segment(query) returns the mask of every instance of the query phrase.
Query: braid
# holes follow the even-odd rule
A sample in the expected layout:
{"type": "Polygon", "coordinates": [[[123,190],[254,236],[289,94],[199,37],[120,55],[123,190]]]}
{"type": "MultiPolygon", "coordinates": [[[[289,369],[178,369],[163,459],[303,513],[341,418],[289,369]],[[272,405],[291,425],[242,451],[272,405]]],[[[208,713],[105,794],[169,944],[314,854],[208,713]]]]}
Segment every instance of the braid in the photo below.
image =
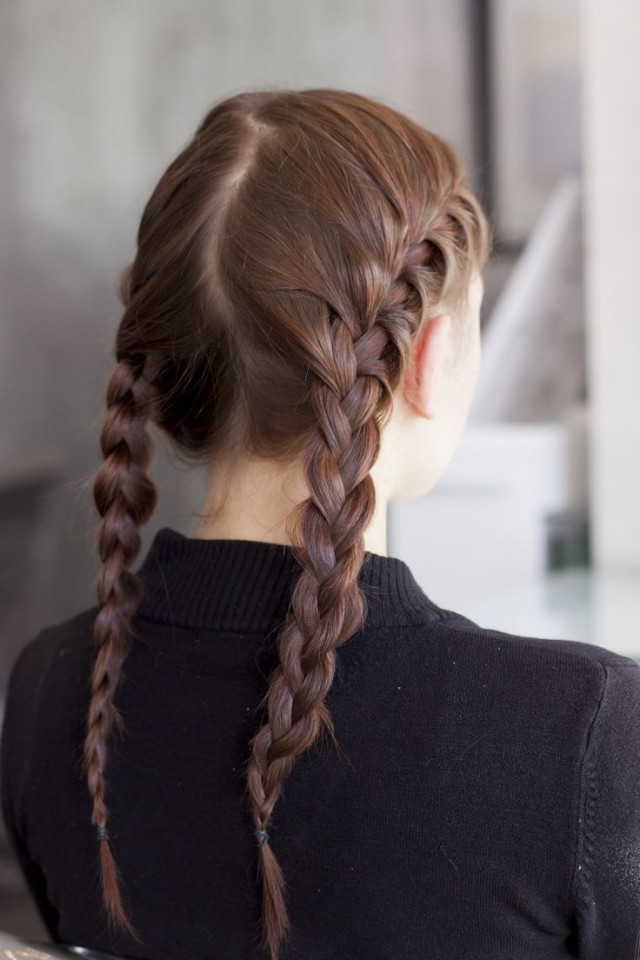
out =
{"type": "Polygon", "coordinates": [[[94,626],[95,653],[83,756],[100,848],[102,889],[109,919],[140,940],[125,912],[107,830],[106,781],[107,742],[114,726],[122,733],[125,725],[114,701],[142,592],[142,581],[129,569],[140,548],[140,528],[155,510],[156,489],[146,472],[151,453],[148,418],[169,438],[180,461],[207,466],[247,450],[252,456],[302,465],[309,495],[288,517],[287,534],[301,568],[278,644],[278,658],[259,707],[265,711],[244,769],[249,812],[255,831],[262,892],[262,940],[273,960],[289,930],[283,873],[269,842],[268,826],[295,759],[309,749],[324,730],[338,747],[326,699],[333,683],[338,649],[358,631],[367,617],[367,598],[358,581],[365,558],[364,534],[376,510],[376,488],[370,472],[380,453],[382,429],[392,412],[395,391],[408,364],[426,306],[464,299],[473,268],[487,262],[490,235],[484,211],[466,186],[455,152],[440,138],[382,104],[345,91],[316,90],[240,93],[215,106],[159,181],[142,214],[135,261],[120,274],[120,296],[125,308],[116,339],[117,364],[109,382],[101,443],[104,461],[94,476],[94,497],[100,516],[97,544],[102,564],[96,583],[100,607],[94,626]]]}
{"type": "Polygon", "coordinates": [[[97,579],[97,591],[100,607],[94,626],[95,659],[91,679],[91,696],[83,751],[84,767],[93,804],[92,823],[96,826],[99,841],[102,888],[109,919],[138,939],[138,935],[125,913],[119,888],[119,877],[109,844],[107,829],[108,811],[105,802],[105,768],[108,738],[114,726],[124,733],[124,720],[113,703],[122,665],[128,651],[132,619],[141,597],[141,581],[128,569],[140,549],[139,526],[145,523],[153,511],[157,497],[155,486],[145,472],[153,447],[145,423],[154,394],[150,381],[143,374],[143,364],[120,358],[109,380],[106,399],[107,409],[101,435],[101,445],[104,461],[95,475],[93,485],[94,500],[102,519],[98,527],[97,544],[102,563],[97,579]]]}
{"type": "Polygon", "coordinates": [[[293,510],[290,521],[295,554],[303,569],[293,589],[290,612],[279,639],[279,661],[270,678],[269,689],[261,704],[267,706],[268,718],[251,740],[251,755],[246,766],[246,782],[259,849],[259,868],[262,884],[262,941],[272,960],[277,960],[279,945],[290,929],[285,902],[283,873],[268,842],[267,825],[297,756],[310,749],[324,727],[337,747],[332,720],[325,700],[334,679],[337,649],[355,634],[367,616],[367,600],[357,581],[365,556],[363,535],[372,518],[376,501],[375,486],[370,472],[379,454],[382,424],[392,407],[391,363],[410,349],[410,334],[419,320],[408,309],[409,298],[416,295],[416,256],[425,257],[426,244],[411,246],[385,301],[371,327],[358,336],[357,322],[336,315],[331,322],[331,353],[311,384],[309,399],[317,421],[309,436],[304,459],[305,478],[311,496],[293,510]]]}

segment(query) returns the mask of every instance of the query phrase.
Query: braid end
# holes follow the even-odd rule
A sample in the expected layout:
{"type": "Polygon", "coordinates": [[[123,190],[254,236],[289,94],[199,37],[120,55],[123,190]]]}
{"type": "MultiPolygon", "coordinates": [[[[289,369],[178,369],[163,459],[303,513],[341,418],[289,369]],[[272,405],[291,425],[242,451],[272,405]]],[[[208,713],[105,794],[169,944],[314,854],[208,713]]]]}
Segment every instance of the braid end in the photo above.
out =
{"type": "Polygon", "coordinates": [[[290,923],[287,913],[284,895],[285,884],[283,872],[268,842],[264,842],[259,847],[259,869],[262,881],[262,941],[264,948],[268,951],[270,960],[278,960],[278,955],[281,942],[290,930],[290,923]]]}
{"type": "Polygon", "coordinates": [[[125,912],[119,885],[120,881],[116,865],[109,846],[108,840],[104,839],[100,841],[100,861],[102,885],[104,900],[107,909],[109,922],[125,931],[138,941],[142,942],[137,931],[129,920],[125,912]]]}

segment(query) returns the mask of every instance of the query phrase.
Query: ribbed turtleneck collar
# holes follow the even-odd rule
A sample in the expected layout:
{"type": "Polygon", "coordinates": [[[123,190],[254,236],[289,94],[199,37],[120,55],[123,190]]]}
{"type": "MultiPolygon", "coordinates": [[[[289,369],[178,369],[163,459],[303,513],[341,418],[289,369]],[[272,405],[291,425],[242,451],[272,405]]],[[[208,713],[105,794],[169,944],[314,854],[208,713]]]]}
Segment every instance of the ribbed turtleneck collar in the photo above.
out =
{"type": "MultiPolygon", "coordinates": [[[[144,582],[146,592],[137,613],[148,619],[178,626],[261,633],[269,630],[286,615],[293,586],[301,569],[290,546],[254,540],[216,539],[210,540],[191,538],[169,527],[164,527],[157,531],[137,573],[144,582]]],[[[444,611],[429,599],[417,582],[407,564],[398,558],[367,552],[358,578],[368,600],[368,614],[365,626],[381,627],[424,622],[442,618],[444,611]]]]}

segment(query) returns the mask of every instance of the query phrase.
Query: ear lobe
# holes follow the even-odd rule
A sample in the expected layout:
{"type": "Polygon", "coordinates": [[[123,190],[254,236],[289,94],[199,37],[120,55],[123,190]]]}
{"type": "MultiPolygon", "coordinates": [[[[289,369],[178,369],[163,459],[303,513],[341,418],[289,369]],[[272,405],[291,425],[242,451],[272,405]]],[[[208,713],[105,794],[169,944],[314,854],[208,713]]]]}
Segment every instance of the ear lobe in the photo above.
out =
{"type": "Polygon", "coordinates": [[[433,419],[435,412],[435,404],[437,373],[446,355],[451,318],[447,313],[426,319],[415,343],[409,366],[406,373],[404,394],[407,401],[421,416],[427,419],[433,419]]]}

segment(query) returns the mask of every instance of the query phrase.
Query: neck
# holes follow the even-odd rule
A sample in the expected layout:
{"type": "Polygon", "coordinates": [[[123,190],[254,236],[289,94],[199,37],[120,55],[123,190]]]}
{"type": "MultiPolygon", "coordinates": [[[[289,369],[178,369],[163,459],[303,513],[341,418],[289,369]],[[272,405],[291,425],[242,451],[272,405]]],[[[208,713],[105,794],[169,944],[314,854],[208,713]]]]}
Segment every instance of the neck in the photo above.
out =
{"type": "MultiPolygon", "coordinates": [[[[291,544],[285,528],[290,511],[296,505],[309,497],[308,489],[298,469],[270,461],[258,460],[241,460],[227,467],[214,469],[209,473],[205,498],[198,527],[194,535],[196,539],[252,540],[280,544],[291,544]]],[[[371,522],[364,533],[364,550],[387,557],[387,515],[388,499],[381,484],[376,483],[376,508],[371,522]]]]}

